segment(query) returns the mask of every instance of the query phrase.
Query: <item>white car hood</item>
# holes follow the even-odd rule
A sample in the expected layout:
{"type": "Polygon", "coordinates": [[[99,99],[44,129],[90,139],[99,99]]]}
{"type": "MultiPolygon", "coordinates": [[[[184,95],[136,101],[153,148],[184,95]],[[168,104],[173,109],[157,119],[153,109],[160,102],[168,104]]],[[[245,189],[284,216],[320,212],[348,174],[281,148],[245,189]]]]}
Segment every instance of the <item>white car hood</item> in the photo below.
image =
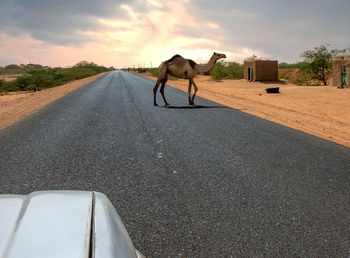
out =
{"type": "Polygon", "coordinates": [[[73,191],[39,191],[25,196],[21,195],[0,195],[0,257],[9,258],[23,258],[27,257],[44,258],[52,257],[63,258],[114,257],[139,257],[122,223],[113,206],[105,195],[95,192],[73,191]]]}

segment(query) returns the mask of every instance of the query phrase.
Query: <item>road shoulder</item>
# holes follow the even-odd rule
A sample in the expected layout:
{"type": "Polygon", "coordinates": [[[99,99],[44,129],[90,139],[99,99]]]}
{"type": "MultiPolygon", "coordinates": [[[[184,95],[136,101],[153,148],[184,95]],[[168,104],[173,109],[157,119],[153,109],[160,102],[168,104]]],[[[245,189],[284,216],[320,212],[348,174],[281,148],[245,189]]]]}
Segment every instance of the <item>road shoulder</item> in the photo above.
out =
{"type": "Polygon", "coordinates": [[[69,82],[63,85],[43,90],[36,92],[15,92],[3,95],[0,95],[0,130],[8,126],[41,109],[52,102],[81,87],[89,83],[94,81],[99,78],[108,73],[109,72],[105,72],[86,78],[69,82]]]}

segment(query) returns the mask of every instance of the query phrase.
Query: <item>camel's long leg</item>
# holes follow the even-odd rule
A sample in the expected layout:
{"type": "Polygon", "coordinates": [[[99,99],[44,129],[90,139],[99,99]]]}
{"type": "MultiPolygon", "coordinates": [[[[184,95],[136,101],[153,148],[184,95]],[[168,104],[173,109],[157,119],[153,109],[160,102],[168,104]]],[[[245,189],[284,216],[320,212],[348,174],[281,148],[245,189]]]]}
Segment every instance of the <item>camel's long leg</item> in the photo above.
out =
{"type": "Polygon", "coordinates": [[[192,104],[191,97],[191,93],[192,83],[190,78],[189,80],[188,95],[189,104],[191,105],[192,104]]]}
{"type": "Polygon", "coordinates": [[[153,90],[154,94],[154,106],[158,106],[156,102],[156,94],[159,86],[161,82],[162,81],[158,78],[155,86],[153,90]]]}
{"type": "Polygon", "coordinates": [[[196,84],[193,79],[190,79],[192,84],[193,84],[194,88],[194,93],[192,97],[191,104],[192,106],[194,104],[194,100],[196,93],[198,90],[198,88],[196,84]]]}
{"type": "Polygon", "coordinates": [[[170,105],[169,104],[166,100],[164,93],[164,89],[167,81],[168,80],[168,76],[166,75],[165,79],[163,80],[161,85],[160,92],[162,95],[164,101],[166,105],[170,105]]]}

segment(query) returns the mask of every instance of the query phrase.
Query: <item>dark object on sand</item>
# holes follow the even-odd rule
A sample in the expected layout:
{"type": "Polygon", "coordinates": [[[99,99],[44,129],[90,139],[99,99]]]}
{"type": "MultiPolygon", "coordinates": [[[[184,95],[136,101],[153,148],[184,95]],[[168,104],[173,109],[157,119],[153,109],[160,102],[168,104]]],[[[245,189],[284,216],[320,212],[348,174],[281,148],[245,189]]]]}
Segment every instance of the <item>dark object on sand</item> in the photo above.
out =
{"type": "Polygon", "coordinates": [[[279,93],[279,87],[269,87],[271,88],[266,88],[266,92],[269,93],[279,93]]]}

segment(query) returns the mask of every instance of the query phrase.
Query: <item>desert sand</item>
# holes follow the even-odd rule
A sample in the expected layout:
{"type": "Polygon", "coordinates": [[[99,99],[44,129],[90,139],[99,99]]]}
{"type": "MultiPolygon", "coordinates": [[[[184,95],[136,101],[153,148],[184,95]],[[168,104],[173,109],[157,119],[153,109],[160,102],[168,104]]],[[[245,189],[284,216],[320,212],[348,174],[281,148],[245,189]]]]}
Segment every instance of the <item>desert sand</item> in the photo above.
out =
{"type": "Polygon", "coordinates": [[[12,81],[16,79],[18,77],[24,75],[22,74],[0,74],[0,80],[2,80],[6,82],[12,81]]]}
{"type": "MultiPolygon", "coordinates": [[[[199,89],[196,95],[230,107],[298,130],[344,145],[350,147],[350,89],[341,89],[331,86],[298,86],[284,81],[278,82],[249,82],[245,80],[224,80],[220,82],[215,82],[208,76],[197,76],[195,81],[199,89]],[[267,87],[280,87],[280,94],[267,94],[265,90],[267,87]]],[[[166,84],[187,92],[188,88],[188,80],[177,79],[179,80],[169,80],[166,84]]],[[[153,80],[157,79],[149,74],[138,74],[153,80]]],[[[158,92],[158,104],[162,104],[163,100],[158,92]]],[[[171,98],[166,98],[170,103],[175,104],[171,102],[171,98]]]]}
{"type": "Polygon", "coordinates": [[[35,112],[42,108],[48,104],[63,96],[72,91],[77,89],[82,86],[88,83],[93,81],[107,73],[101,73],[94,76],[70,82],[66,84],[57,87],[51,88],[36,92],[17,92],[1,95],[0,96],[0,129],[4,128],[35,112]]]}

